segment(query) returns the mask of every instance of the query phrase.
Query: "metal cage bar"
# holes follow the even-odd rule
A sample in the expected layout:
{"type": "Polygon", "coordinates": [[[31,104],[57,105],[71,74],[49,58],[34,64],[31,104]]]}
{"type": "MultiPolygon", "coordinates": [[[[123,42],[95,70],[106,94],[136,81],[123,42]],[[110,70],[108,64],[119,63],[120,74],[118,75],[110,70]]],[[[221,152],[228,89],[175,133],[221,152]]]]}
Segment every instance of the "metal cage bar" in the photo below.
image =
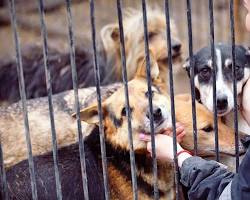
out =
{"type": "Polygon", "coordinates": [[[21,96],[22,109],[24,121],[25,130],[25,134],[27,146],[28,156],[29,170],[31,181],[32,196],[33,200],[37,200],[38,199],[37,194],[37,188],[35,176],[34,161],[33,163],[32,148],[31,143],[29,126],[28,113],[26,102],[25,86],[24,81],[23,69],[22,62],[20,46],[19,36],[18,36],[16,19],[15,4],[14,0],[9,0],[9,5],[11,20],[11,24],[13,33],[13,37],[15,45],[16,59],[17,67],[18,79],[20,96],[21,96]]]}
{"type": "Polygon", "coordinates": [[[86,170],[86,166],[85,155],[83,138],[81,122],[80,117],[80,108],[78,94],[78,85],[77,74],[75,58],[75,50],[74,37],[72,20],[71,7],[71,0],[66,0],[67,13],[68,25],[68,32],[69,30],[68,36],[70,47],[70,61],[72,73],[72,77],[74,93],[75,107],[77,123],[78,137],[79,144],[79,148],[81,167],[82,181],[84,194],[84,198],[87,200],[89,199],[88,190],[87,174],[86,170]]]}
{"type": "Polygon", "coordinates": [[[209,0],[209,12],[210,30],[210,36],[211,54],[212,59],[213,75],[213,108],[214,122],[215,140],[215,147],[216,157],[216,161],[219,161],[219,150],[218,133],[218,121],[217,110],[217,106],[216,87],[216,82],[217,66],[215,60],[215,54],[214,35],[214,23],[213,4],[213,0],[209,0]]]}
{"type": "MultiPolygon", "coordinates": [[[[3,154],[1,142],[0,143],[0,192],[1,196],[0,194],[0,199],[6,200],[10,199],[8,197],[7,185],[6,174],[4,166],[4,163],[3,154]]],[[[1,131],[0,133],[1,135],[1,131]]]]}
{"type": "Polygon", "coordinates": [[[107,171],[107,163],[106,152],[105,139],[103,123],[102,101],[102,100],[100,88],[100,70],[98,61],[97,56],[96,37],[95,20],[95,7],[94,2],[93,0],[89,0],[90,12],[91,32],[92,38],[93,52],[94,54],[93,59],[94,63],[95,79],[96,84],[97,100],[98,105],[99,125],[100,139],[101,147],[102,165],[103,169],[104,187],[105,195],[105,199],[108,200],[110,195],[109,192],[108,178],[107,171]]]}
{"type": "Polygon", "coordinates": [[[122,64],[122,74],[124,87],[125,97],[126,109],[126,113],[128,120],[128,134],[130,150],[130,160],[131,172],[132,180],[133,194],[133,198],[136,200],[138,199],[137,183],[136,172],[136,167],[134,150],[133,143],[132,127],[131,122],[131,113],[129,99],[128,84],[127,73],[126,64],[126,60],[124,36],[123,26],[122,7],[121,0],[117,0],[117,10],[119,27],[120,45],[120,49],[122,64]]]}
{"type": "Polygon", "coordinates": [[[150,63],[149,46],[148,30],[147,23],[147,19],[146,4],[145,0],[142,0],[142,9],[143,15],[144,35],[145,52],[146,60],[146,67],[147,81],[149,96],[148,95],[149,106],[150,116],[149,114],[150,120],[150,129],[151,137],[152,151],[153,165],[153,169],[154,189],[154,199],[159,199],[158,183],[157,166],[156,154],[155,147],[155,142],[154,127],[153,120],[154,122],[153,113],[152,94],[152,87],[151,89],[152,84],[151,77],[151,73],[150,69],[151,69],[150,63]]]}
{"type": "Polygon", "coordinates": [[[238,123],[238,113],[237,94],[237,89],[236,76],[235,78],[236,72],[236,67],[235,62],[236,64],[235,45],[235,34],[234,15],[234,0],[230,0],[230,24],[231,34],[232,50],[231,54],[232,58],[233,79],[233,86],[234,104],[234,120],[235,138],[235,142],[236,160],[236,172],[238,172],[239,164],[239,142],[238,123]]]}
{"type": "Polygon", "coordinates": [[[188,33],[188,38],[189,44],[188,42],[189,50],[189,59],[191,72],[190,75],[191,94],[192,102],[192,112],[193,128],[194,146],[194,155],[197,155],[197,150],[198,146],[197,141],[197,130],[196,111],[196,107],[195,94],[194,75],[194,68],[193,49],[193,45],[192,26],[192,15],[191,4],[191,0],[186,0],[187,10],[187,15],[188,33]]]}
{"type": "Polygon", "coordinates": [[[56,187],[57,198],[58,200],[62,200],[62,194],[60,177],[58,163],[57,141],[55,125],[54,116],[54,112],[52,98],[52,86],[51,75],[48,60],[48,48],[47,33],[45,21],[44,5],[43,0],[39,0],[38,2],[39,6],[40,23],[41,29],[41,34],[43,42],[43,49],[44,65],[45,71],[46,83],[48,98],[49,112],[51,127],[52,142],[53,146],[52,147],[53,153],[53,157],[55,173],[56,187]]]}
{"type": "MultiPolygon", "coordinates": [[[[30,135],[28,113],[26,102],[25,86],[19,37],[17,27],[15,7],[15,0],[9,0],[9,5],[13,35],[15,46],[18,80],[22,106],[28,155],[29,171],[31,180],[32,196],[34,200],[38,199],[37,192],[37,187],[35,177],[35,173],[30,135]]],[[[75,107],[77,122],[82,179],[84,194],[84,199],[89,199],[88,192],[88,185],[84,147],[84,137],[82,131],[80,116],[80,106],[78,96],[78,85],[75,55],[75,49],[71,7],[71,0],[65,0],[66,4],[68,24],[68,34],[70,54],[70,60],[75,101],[75,107]]],[[[43,52],[49,110],[53,148],[53,154],[56,184],[57,199],[62,199],[62,194],[58,164],[57,144],[52,95],[52,87],[50,70],[48,60],[48,43],[43,0],[38,0],[41,26],[41,35],[43,42],[43,52]]],[[[103,118],[100,76],[100,68],[97,57],[96,33],[95,20],[95,7],[94,0],[89,0],[91,31],[93,50],[93,56],[96,86],[99,121],[99,126],[101,150],[105,198],[110,199],[105,141],[103,118]]],[[[121,0],[117,0],[117,10],[119,26],[120,52],[122,64],[122,75],[125,95],[126,109],[126,113],[128,120],[128,134],[130,150],[130,160],[132,184],[134,199],[138,200],[138,190],[136,174],[136,166],[132,132],[131,115],[129,97],[124,34],[123,25],[123,17],[121,0]]],[[[152,88],[149,41],[147,19],[147,9],[146,0],[141,0],[142,7],[146,64],[146,69],[148,90],[149,94],[148,98],[150,115],[150,126],[153,164],[154,199],[159,199],[157,165],[155,146],[154,123],[152,96],[152,88]]],[[[176,193],[176,198],[181,199],[179,180],[180,176],[178,168],[177,147],[175,109],[173,72],[172,63],[171,32],[169,10],[169,0],[165,0],[165,7],[166,31],[168,54],[169,80],[169,87],[171,103],[171,114],[173,130],[173,144],[175,171],[176,193]]],[[[192,100],[192,114],[194,145],[194,154],[197,155],[198,148],[197,137],[196,105],[195,96],[194,71],[192,24],[192,13],[191,6],[192,0],[186,0],[187,12],[188,38],[188,46],[190,61],[190,80],[192,100]]],[[[238,109],[237,98],[236,67],[235,42],[234,7],[234,0],[230,0],[230,22],[232,50],[233,82],[234,104],[234,118],[235,140],[236,162],[236,171],[238,171],[239,163],[238,109]]],[[[216,160],[219,161],[218,123],[216,91],[216,79],[217,67],[215,61],[214,23],[213,0],[209,0],[210,41],[213,72],[213,101],[215,140],[215,144],[216,160]]],[[[0,164],[1,186],[2,199],[8,199],[8,191],[4,166],[2,147],[0,143],[0,164]]]]}
{"type": "Polygon", "coordinates": [[[169,9],[169,0],[165,0],[165,6],[166,26],[166,34],[167,40],[168,54],[168,58],[169,78],[169,86],[171,105],[171,113],[173,132],[173,143],[174,161],[175,173],[176,193],[176,199],[179,200],[180,198],[180,190],[179,192],[180,187],[179,182],[180,176],[178,167],[177,148],[176,129],[176,121],[175,108],[174,89],[173,75],[172,62],[172,55],[171,32],[170,22],[169,9]]]}

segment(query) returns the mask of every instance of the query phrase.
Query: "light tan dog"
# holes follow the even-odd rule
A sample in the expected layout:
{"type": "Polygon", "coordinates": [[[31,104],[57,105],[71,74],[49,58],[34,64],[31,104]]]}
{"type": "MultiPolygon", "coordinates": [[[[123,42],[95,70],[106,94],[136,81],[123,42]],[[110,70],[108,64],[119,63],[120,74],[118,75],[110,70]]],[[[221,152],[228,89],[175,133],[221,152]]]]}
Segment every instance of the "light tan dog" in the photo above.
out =
{"type": "MultiPolygon", "coordinates": [[[[131,9],[127,9],[124,14],[124,18],[123,22],[125,43],[126,55],[127,67],[128,79],[130,80],[134,78],[138,66],[141,66],[143,60],[145,56],[144,39],[143,19],[141,10],[131,9]]],[[[160,9],[156,9],[148,8],[147,11],[148,31],[149,39],[149,47],[154,55],[160,70],[160,78],[165,82],[167,82],[168,69],[168,65],[167,61],[168,57],[168,53],[166,37],[166,27],[165,14],[160,9]]],[[[114,66],[115,73],[119,80],[122,80],[122,64],[121,60],[120,51],[119,28],[118,23],[106,25],[101,31],[101,37],[102,41],[106,54],[107,58],[107,62],[109,66],[114,66]]],[[[178,67],[181,63],[181,43],[179,38],[177,29],[173,21],[170,21],[171,30],[172,46],[173,68],[178,67]]]]}

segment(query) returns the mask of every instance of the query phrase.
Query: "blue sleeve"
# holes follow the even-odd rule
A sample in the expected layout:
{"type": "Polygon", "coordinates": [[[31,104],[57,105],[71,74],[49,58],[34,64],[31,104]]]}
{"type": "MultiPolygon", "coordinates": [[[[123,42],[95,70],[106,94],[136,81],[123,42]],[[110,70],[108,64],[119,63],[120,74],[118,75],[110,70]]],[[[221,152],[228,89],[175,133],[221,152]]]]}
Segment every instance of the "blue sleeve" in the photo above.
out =
{"type": "Polygon", "coordinates": [[[213,161],[208,161],[203,159],[199,157],[190,157],[184,161],[182,166],[180,170],[181,170],[181,182],[188,190],[188,198],[191,200],[213,200],[218,199],[225,188],[231,181],[234,176],[234,173],[228,171],[224,168],[220,166],[217,162],[213,161]]]}
{"type": "Polygon", "coordinates": [[[239,170],[237,175],[236,173],[234,180],[233,178],[231,189],[232,199],[237,200],[249,200],[250,198],[250,150],[248,147],[247,153],[246,153],[244,158],[239,167],[239,170]]]}

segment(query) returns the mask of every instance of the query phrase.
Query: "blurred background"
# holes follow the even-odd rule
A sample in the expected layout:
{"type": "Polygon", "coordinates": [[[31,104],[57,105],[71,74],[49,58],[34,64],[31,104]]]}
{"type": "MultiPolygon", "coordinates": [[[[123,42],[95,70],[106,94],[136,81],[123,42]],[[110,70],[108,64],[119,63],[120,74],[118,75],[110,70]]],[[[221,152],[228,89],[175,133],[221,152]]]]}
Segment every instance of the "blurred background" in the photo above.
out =
{"type": "MultiPolygon", "coordinates": [[[[68,51],[68,31],[66,13],[65,0],[44,0],[46,13],[46,22],[48,34],[49,45],[59,51],[68,51]]],[[[21,47],[32,44],[42,44],[40,28],[39,14],[37,0],[16,0],[16,6],[18,29],[21,43],[21,47]]],[[[192,14],[193,42],[194,52],[200,48],[209,44],[209,23],[208,0],[192,0],[192,14]]],[[[84,45],[84,47],[91,47],[90,23],[89,10],[89,2],[85,0],[72,0],[72,8],[76,45],[84,45]]],[[[10,23],[8,4],[8,0],[0,0],[0,60],[9,56],[15,57],[13,38],[10,23]]],[[[231,37],[229,11],[229,0],[216,0],[214,3],[215,42],[231,42],[231,37]]],[[[170,0],[170,14],[176,23],[183,47],[182,49],[184,58],[188,57],[188,36],[187,29],[186,6],[186,0],[170,0]]],[[[95,0],[96,12],[96,25],[98,34],[102,26],[117,21],[116,0],[95,0]]],[[[243,2],[239,0],[235,0],[235,25],[236,43],[241,44],[245,46],[249,46],[250,37],[246,31],[244,25],[244,19],[246,11],[243,6],[243,2]]],[[[141,9],[141,1],[129,0],[123,0],[123,8],[131,7],[141,9]]],[[[158,7],[164,10],[164,0],[148,0],[146,5],[153,7],[158,7]]]]}
{"type": "MultiPolygon", "coordinates": [[[[61,51],[67,50],[68,46],[67,32],[68,34],[65,1],[66,0],[45,0],[46,18],[46,23],[48,31],[48,36],[50,45],[61,51]]],[[[41,43],[39,15],[37,5],[37,0],[16,0],[16,7],[21,46],[32,43],[41,43]]],[[[209,44],[209,23],[208,0],[192,0],[192,11],[193,39],[194,51],[206,45],[209,44]]],[[[72,10],[74,23],[75,37],[77,45],[90,45],[90,30],[89,3],[85,0],[72,0],[72,10]]],[[[215,0],[214,5],[215,37],[215,41],[230,42],[230,36],[231,38],[229,11],[229,0],[215,0]]],[[[10,21],[7,0],[0,0],[0,53],[0,57],[3,57],[14,54],[14,46],[10,24],[10,21]]],[[[186,46],[188,45],[187,32],[186,5],[186,0],[170,0],[171,14],[177,25],[180,36],[184,46],[184,57],[186,54],[186,46]]],[[[104,24],[117,21],[116,0],[100,0],[95,1],[96,11],[96,25],[98,32],[104,24]]],[[[243,45],[248,46],[250,39],[244,27],[244,17],[246,12],[241,1],[239,0],[235,0],[235,18],[236,42],[243,45]]],[[[133,7],[141,9],[141,1],[129,0],[123,0],[124,8],[129,7],[133,7]]],[[[147,0],[148,6],[157,6],[164,9],[164,0],[147,0]]]]}

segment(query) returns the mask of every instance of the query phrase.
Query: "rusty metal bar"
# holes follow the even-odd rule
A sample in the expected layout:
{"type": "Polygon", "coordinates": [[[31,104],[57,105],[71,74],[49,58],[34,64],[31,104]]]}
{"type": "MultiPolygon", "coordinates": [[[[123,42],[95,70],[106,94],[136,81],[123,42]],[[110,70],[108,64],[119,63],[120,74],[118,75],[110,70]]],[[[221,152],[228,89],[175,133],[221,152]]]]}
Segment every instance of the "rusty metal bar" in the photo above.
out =
{"type": "Polygon", "coordinates": [[[19,90],[21,98],[23,117],[24,118],[25,134],[27,147],[28,155],[29,170],[31,181],[32,196],[33,200],[37,200],[38,199],[37,194],[37,187],[35,177],[35,172],[33,158],[32,153],[32,149],[30,135],[29,124],[27,107],[26,100],[25,88],[22,61],[21,54],[19,36],[17,30],[16,16],[15,5],[15,1],[13,0],[9,0],[9,6],[11,19],[11,23],[13,34],[13,40],[14,38],[16,56],[17,70],[18,76],[19,90]]]}
{"type": "Polygon", "coordinates": [[[71,0],[66,0],[67,15],[68,23],[68,29],[69,33],[68,34],[70,53],[70,61],[72,73],[72,77],[74,93],[75,103],[75,108],[77,123],[78,135],[79,149],[81,166],[82,180],[84,195],[84,199],[87,200],[89,199],[88,190],[88,184],[86,168],[84,145],[81,122],[80,117],[80,108],[78,94],[78,85],[77,74],[75,56],[75,50],[74,37],[72,20],[71,5],[71,0]]]}
{"type": "Polygon", "coordinates": [[[93,55],[94,64],[95,76],[96,86],[97,98],[98,106],[99,126],[100,137],[101,149],[102,161],[103,173],[104,185],[105,195],[105,199],[108,200],[110,195],[109,192],[108,180],[107,169],[107,164],[106,151],[105,140],[103,122],[102,102],[102,100],[100,88],[100,70],[98,61],[97,56],[96,37],[95,20],[95,7],[94,2],[93,0],[89,0],[90,11],[91,27],[92,41],[94,56],[93,55]]]}
{"type": "Polygon", "coordinates": [[[191,0],[186,0],[187,10],[187,16],[188,32],[189,50],[189,59],[191,72],[190,75],[191,94],[192,100],[192,110],[193,128],[194,146],[194,155],[197,155],[197,145],[198,147],[197,140],[197,128],[196,113],[196,109],[195,94],[194,75],[194,67],[193,50],[193,46],[192,27],[192,17],[191,4],[191,0]]]}
{"type": "Polygon", "coordinates": [[[151,77],[151,73],[150,68],[151,68],[150,64],[149,45],[148,31],[147,22],[147,17],[146,4],[145,0],[142,0],[142,9],[143,15],[144,35],[145,52],[146,60],[146,68],[147,80],[149,96],[148,95],[149,106],[150,116],[149,114],[150,120],[150,129],[151,137],[152,151],[153,167],[153,171],[154,191],[154,199],[159,199],[158,181],[157,168],[157,164],[155,147],[155,143],[154,126],[153,121],[154,123],[153,113],[152,94],[152,87],[151,89],[152,84],[151,77]]]}
{"type": "Polygon", "coordinates": [[[126,109],[126,113],[128,120],[128,134],[130,150],[130,158],[131,174],[132,178],[133,196],[134,194],[133,199],[137,200],[138,198],[136,171],[136,167],[134,151],[133,142],[132,128],[131,121],[131,113],[129,99],[128,86],[128,82],[127,75],[125,47],[124,36],[123,26],[122,9],[121,0],[117,0],[117,8],[118,20],[119,24],[120,48],[122,64],[122,73],[124,88],[125,95],[126,109]]]}
{"type": "Polygon", "coordinates": [[[216,157],[216,161],[219,161],[219,150],[218,133],[218,123],[217,108],[217,104],[216,87],[216,83],[217,67],[215,59],[215,53],[214,34],[214,23],[213,4],[213,0],[209,0],[209,11],[210,29],[210,38],[211,52],[213,71],[213,109],[214,121],[215,139],[215,147],[216,157]]]}
{"type": "MultiPolygon", "coordinates": [[[[0,192],[1,196],[0,194],[0,199],[6,200],[10,199],[8,198],[7,183],[6,178],[6,174],[4,166],[3,152],[2,149],[1,140],[0,143],[0,192]]],[[[1,135],[1,131],[0,133],[1,135]]]]}
{"type": "Polygon", "coordinates": [[[238,172],[239,164],[239,142],[238,123],[238,109],[237,94],[237,90],[236,71],[236,65],[235,44],[235,34],[234,15],[234,0],[230,0],[230,24],[231,34],[232,52],[232,59],[233,77],[233,86],[234,104],[234,120],[235,138],[235,142],[236,160],[236,172],[238,172]]]}
{"type": "Polygon", "coordinates": [[[176,199],[179,200],[180,198],[180,183],[179,185],[180,175],[178,166],[177,149],[176,129],[176,122],[175,109],[174,90],[173,72],[172,65],[172,50],[171,37],[171,33],[169,7],[169,0],[165,0],[165,7],[166,27],[167,46],[168,50],[168,58],[169,78],[169,86],[171,105],[171,116],[172,120],[173,136],[173,143],[174,161],[175,173],[176,193],[176,199]]]}

